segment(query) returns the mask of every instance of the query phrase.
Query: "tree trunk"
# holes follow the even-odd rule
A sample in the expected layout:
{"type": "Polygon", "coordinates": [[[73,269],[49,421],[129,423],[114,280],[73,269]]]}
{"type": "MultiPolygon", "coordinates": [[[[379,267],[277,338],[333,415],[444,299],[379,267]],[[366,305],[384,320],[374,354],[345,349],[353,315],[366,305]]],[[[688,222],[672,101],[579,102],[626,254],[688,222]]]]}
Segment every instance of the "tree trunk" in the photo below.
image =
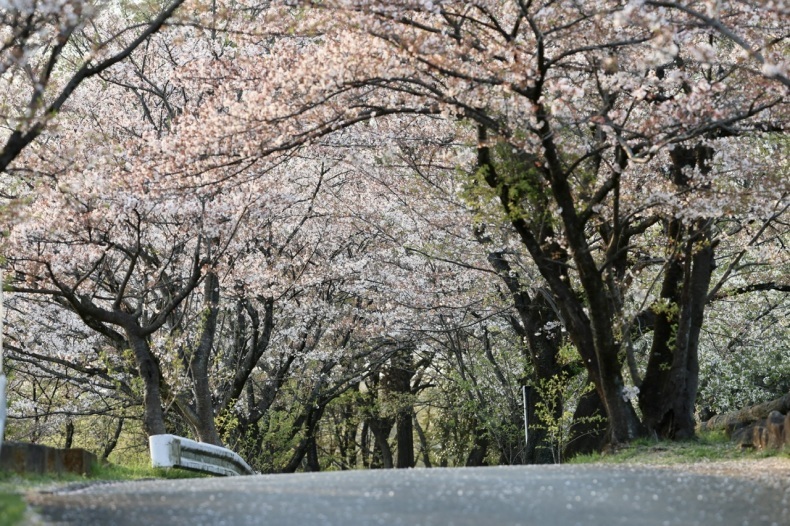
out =
{"type": "Polygon", "coordinates": [[[398,406],[395,422],[396,430],[395,440],[396,446],[396,468],[413,468],[415,463],[412,417],[414,410],[411,397],[411,380],[414,374],[411,350],[405,349],[396,353],[392,358],[388,386],[397,398],[398,406]]]}
{"type": "Polygon", "coordinates": [[[73,421],[69,420],[66,424],[66,432],[64,445],[64,449],[68,449],[72,448],[73,439],[74,435],[74,425],[73,421]]]}
{"type": "Polygon", "coordinates": [[[578,455],[590,454],[601,450],[604,444],[607,427],[604,407],[596,390],[592,389],[584,394],[579,400],[568,435],[568,441],[562,453],[563,461],[578,455]]]}
{"type": "Polygon", "coordinates": [[[653,332],[653,339],[645,375],[640,387],[639,404],[643,414],[644,422],[650,432],[657,435],[663,419],[665,401],[664,396],[664,386],[668,383],[673,353],[672,343],[679,319],[680,285],[683,279],[683,266],[676,246],[679,245],[683,230],[680,220],[671,220],[667,228],[670,258],[664,276],[657,306],[653,308],[656,316],[653,332]]]}
{"type": "Polygon", "coordinates": [[[137,328],[126,328],[126,333],[136,361],[140,377],[143,382],[143,403],[144,409],[143,428],[148,436],[166,434],[166,428],[164,422],[164,414],[162,406],[160,386],[161,374],[158,362],[152,353],[145,337],[140,335],[137,328]]]}
{"type": "MultiPolygon", "coordinates": [[[[300,466],[306,455],[310,454],[310,448],[316,448],[315,436],[318,424],[324,413],[328,401],[316,401],[308,407],[302,415],[296,419],[296,425],[299,428],[304,425],[304,435],[297,445],[291,457],[281,471],[283,473],[294,473],[300,466]]],[[[318,463],[317,448],[314,452],[316,458],[312,461],[308,458],[307,466],[316,470],[320,469],[318,463]]],[[[299,432],[299,429],[293,429],[293,437],[299,432]]]]}
{"type": "MultiPolygon", "coordinates": [[[[699,381],[698,345],[714,263],[714,251],[709,221],[700,218],[684,229],[680,220],[674,219],[670,224],[668,234],[672,261],[667,269],[662,286],[660,310],[657,315],[653,344],[647,370],[640,394],[640,404],[646,424],[653,433],[662,438],[681,439],[693,437],[695,433],[694,409],[699,381]],[[687,238],[681,252],[677,247],[684,232],[687,238]]],[[[695,148],[677,147],[671,151],[673,180],[680,189],[689,186],[685,169],[697,167],[703,174],[709,172],[708,161],[713,157],[713,149],[698,144],[695,148]]]]}
{"type": "Polygon", "coordinates": [[[528,429],[524,463],[529,464],[556,464],[555,451],[557,444],[552,442],[549,430],[550,422],[541,420],[536,413],[536,409],[541,402],[547,407],[553,407],[551,418],[557,420],[561,415],[563,409],[562,400],[557,400],[555,404],[545,404],[539,389],[532,388],[527,391],[527,415],[528,429]]]}
{"type": "MultiPolygon", "coordinates": [[[[488,146],[478,148],[478,164],[489,186],[497,191],[504,210],[549,287],[561,310],[564,324],[573,343],[576,347],[605,407],[609,426],[608,441],[613,444],[630,441],[644,432],[634,409],[624,397],[619,346],[615,339],[615,319],[611,298],[587,240],[584,219],[579,215],[573,193],[566,173],[542,102],[536,100],[537,118],[541,126],[543,157],[539,162],[524,163],[517,181],[509,181],[498,174],[488,146]],[[564,230],[567,247],[558,247],[541,233],[543,225],[532,225],[525,217],[518,188],[511,187],[511,182],[521,184],[533,182],[536,174],[548,185],[553,205],[557,205],[564,230]],[[578,272],[584,298],[571,287],[565,262],[569,253],[578,272]]],[[[548,196],[541,194],[535,205],[548,213],[548,196]]],[[[487,132],[484,126],[478,126],[478,142],[482,145],[487,144],[487,132]]]]}
{"type": "Polygon", "coordinates": [[[373,452],[370,446],[370,438],[371,434],[369,424],[367,420],[362,423],[360,434],[360,445],[361,463],[364,468],[371,469],[373,462],[373,452]]]}
{"type": "Polygon", "coordinates": [[[400,412],[396,420],[396,441],[397,451],[396,468],[411,468],[415,466],[413,427],[412,422],[411,409],[408,414],[400,412]]]}
{"type": "Polygon", "coordinates": [[[695,436],[695,425],[694,408],[699,382],[698,343],[713,266],[713,249],[706,231],[699,242],[702,248],[696,248],[697,243],[690,243],[688,280],[684,283],[682,317],[678,325],[677,348],[672,364],[672,368],[666,392],[667,398],[671,400],[671,419],[661,429],[661,435],[676,439],[686,439],[695,436]]]}
{"type": "MultiPolygon", "coordinates": [[[[533,300],[521,282],[502,252],[489,252],[487,259],[508,288],[519,316],[517,320],[511,320],[511,326],[527,343],[525,356],[532,365],[534,373],[533,384],[540,385],[559,376],[562,370],[557,361],[557,353],[563,340],[558,317],[546,297],[539,292],[533,300]],[[547,329],[550,324],[555,324],[553,328],[547,329]]],[[[551,422],[542,421],[534,411],[542,396],[538,389],[532,389],[528,401],[528,419],[530,429],[522,461],[527,464],[547,464],[554,463],[553,449],[556,445],[551,443],[547,429],[551,422]]],[[[553,407],[553,419],[559,419],[563,411],[562,402],[558,401],[553,407]]],[[[476,234],[479,240],[482,239],[482,232],[477,229],[476,234]]]]}
{"type": "Polygon", "coordinates": [[[101,457],[102,461],[106,461],[117,445],[119,439],[123,428],[124,422],[124,418],[122,417],[118,419],[118,421],[114,433],[108,440],[103,449],[101,457]]]}
{"type": "Polygon", "coordinates": [[[413,413],[413,424],[418,436],[420,444],[420,452],[422,457],[423,463],[426,468],[432,468],[432,463],[430,459],[430,452],[428,443],[424,432],[420,424],[416,413],[413,413]]]}
{"type": "Polygon", "coordinates": [[[610,351],[607,355],[601,356],[601,383],[598,389],[599,396],[603,390],[602,402],[605,408],[608,424],[608,430],[606,436],[606,441],[609,446],[629,442],[643,434],[643,428],[630,401],[626,400],[624,396],[624,383],[621,371],[622,367],[616,353],[610,351]]]}
{"type": "Polygon", "coordinates": [[[308,441],[306,458],[305,471],[310,472],[320,472],[320,466],[318,456],[317,443],[314,435],[308,441]]]}
{"type": "Polygon", "coordinates": [[[374,437],[375,441],[374,458],[377,451],[380,456],[381,467],[385,469],[390,469],[394,467],[392,451],[388,439],[393,426],[392,419],[376,417],[369,418],[369,427],[374,437]]]}
{"type": "Polygon", "coordinates": [[[486,465],[485,460],[487,455],[490,442],[490,439],[485,429],[481,426],[475,424],[473,446],[468,455],[465,464],[466,467],[482,466],[486,465]]]}
{"type": "Polygon", "coordinates": [[[217,326],[219,295],[219,282],[216,273],[210,272],[206,274],[204,285],[204,299],[203,323],[198,344],[195,349],[191,349],[191,356],[189,360],[189,372],[193,382],[193,388],[197,421],[196,431],[199,441],[216,445],[222,445],[214,420],[214,405],[209,380],[208,369],[211,353],[213,349],[217,326]]]}

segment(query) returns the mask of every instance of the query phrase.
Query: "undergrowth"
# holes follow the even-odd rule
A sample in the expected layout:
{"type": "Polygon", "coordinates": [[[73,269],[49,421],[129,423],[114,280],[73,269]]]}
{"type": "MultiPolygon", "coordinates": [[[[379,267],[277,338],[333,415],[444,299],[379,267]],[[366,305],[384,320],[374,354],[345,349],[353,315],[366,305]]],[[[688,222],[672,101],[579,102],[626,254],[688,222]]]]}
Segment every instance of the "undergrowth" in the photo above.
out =
{"type": "Polygon", "coordinates": [[[25,514],[26,506],[22,497],[18,494],[0,492],[0,524],[8,526],[19,524],[22,520],[25,514]]]}
{"type": "Polygon", "coordinates": [[[574,464],[597,463],[628,463],[661,464],[689,463],[744,459],[757,459],[775,456],[789,457],[787,451],[770,451],[742,448],[731,440],[722,432],[709,432],[701,434],[693,439],[681,441],[667,441],[644,438],[635,441],[626,446],[619,447],[611,451],[578,456],[567,461],[574,464]]]}
{"type": "Polygon", "coordinates": [[[18,474],[0,470],[0,526],[15,526],[22,523],[26,510],[24,495],[27,491],[39,491],[76,485],[108,481],[125,481],[149,479],[166,479],[199,478],[207,476],[203,474],[179,469],[154,468],[146,464],[137,464],[123,465],[104,463],[96,463],[89,476],[71,473],[55,474],[18,474]]]}

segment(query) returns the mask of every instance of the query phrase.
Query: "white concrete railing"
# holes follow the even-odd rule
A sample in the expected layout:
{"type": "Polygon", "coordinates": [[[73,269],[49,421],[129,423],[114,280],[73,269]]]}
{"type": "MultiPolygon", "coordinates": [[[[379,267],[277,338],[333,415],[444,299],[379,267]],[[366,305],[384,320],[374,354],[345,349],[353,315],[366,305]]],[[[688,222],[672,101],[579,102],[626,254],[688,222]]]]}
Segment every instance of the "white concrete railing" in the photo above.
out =
{"type": "Polygon", "coordinates": [[[193,440],[169,434],[149,436],[149,443],[152,462],[152,467],[176,467],[224,476],[247,475],[255,473],[251,467],[237,454],[225,448],[218,446],[197,442],[193,440]]]}

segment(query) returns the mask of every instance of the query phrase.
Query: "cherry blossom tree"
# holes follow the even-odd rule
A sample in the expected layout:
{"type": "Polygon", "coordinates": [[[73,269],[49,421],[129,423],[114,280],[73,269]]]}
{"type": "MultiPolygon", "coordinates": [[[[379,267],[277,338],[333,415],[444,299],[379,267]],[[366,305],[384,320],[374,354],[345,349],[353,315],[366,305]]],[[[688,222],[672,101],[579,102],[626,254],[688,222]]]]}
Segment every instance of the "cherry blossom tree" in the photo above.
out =
{"type": "MultiPolygon", "coordinates": [[[[721,348],[739,349],[749,332],[721,335],[727,304],[762,302],[765,319],[784,308],[788,195],[786,156],[787,78],[781,7],[775,3],[535,2],[493,0],[470,2],[313,2],[219,7],[198,12],[193,22],[145,39],[88,65],[80,93],[69,92],[45,148],[22,150],[47,128],[42,94],[31,117],[8,136],[15,168],[25,166],[46,177],[6,183],[14,202],[31,201],[31,215],[9,217],[6,250],[18,295],[45,296],[104,338],[105,349],[133,349],[132,372],[143,379],[146,432],[165,432],[169,408],[199,439],[268,454],[259,464],[273,470],[317,469],[327,414],[336,416],[351,399],[363,404],[356,416],[366,465],[413,465],[415,431],[424,451],[431,438],[458,445],[452,463],[480,463],[490,456],[535,461],[535,447],[512,433],[522,384],[563,378],[594,387],[578,401],[557,404],[549,395],[534,396],[532,412],[541,407],[544,428],[575,407],[581,422],[602,409],[614,444],[649,432],[672,439],[693,436],[698,389],[716,392],[700,371],[714,371],[721,348]],[[466,411],[439,412],[470,440],[451,440],[446,421],[430,430],[426,414],[459,392],[471,399],[466,411]]],[[[14,97],[24,92],[20,66],[8,82],[14,97]]],[[[356,432],[348,428],[341,456],[349,461],[356,432]]]]}
{"type": "Polygon", "coordinates": [[[97,450],[105,460],[115,449],[125,420],[139,418],[142,397],[135,385],[133,372],[120,351],[103,337],[85,326],[76,316],[41,298],[25,298],[13,296],[7,299],[6,351],[8,355],[9,392],[11,403],[9,410],[10,424],[8,434],[18,440],[51,442],[57,437],[63,437],[59,444],[66,448],[78,443],[97,450]],[[85,427],[90,427],[93,431],[86,434],[85,427]]]}
{"type": "MultiPolygon", "coordinates": [[[[608,416],[611,442],[627,441],[648,429],[668,437],[693,435],[693,406],[698,382],[697,345],[713,269],[714,245],[709,228],[724,209],[735,211],[743,193],[717,191],[729,181],[729,167],[713,166],[718,151],[731,139],[783,132],[786,67],[781,56],[781,7],[753,3],[741,11],[709,13],[685,6],[613,2],[587,8],[573,4],[502,2],[318,3],[305,25],[294,24],[305,36],[303,41],[283,43],[278,50],[284,64],[278,77],[256,74],[257,56],[234,62],[232,70],[218,61],[224,81],[212,106],[224,108],[216,126],[226,132],[221,143],[206,139],[199,114],[186,121],[177,141],[166,145],[173,154],[163,169],[180,177],[186,159],[200,158],[203,177],[219,167],[216,155],[234,154],[238,159],[261,159],[342,128],[391,114],[440,114],[473,122],[477,133],[468,140],[477,145],[480,200],[497,199],[559,306],[559,316],[588,370],[608,416]],[[627,313],[627,292],[633,272],[646,265],[658,265],[663,283],[659,294],[651,296],[653,346],[644,376],[637,376],[644,422],[638,421],[622,369],[639,313],[627,313]],[[663,229],[665,253],[640,258],[636,243],[654,236],[663,229]],[[755,15],[768,22],[763,35],[739,33],[755,15]]],[[[762,216],[786,195],[781,179],[766,180],[760,204],[762,216]]]]}
{"type": "MultiPolygon", "coordinates": [[[[32,2],[11,0],[0,5],[0,84],[9,92],[2,105],[5,133],[2,140],[4,144],[0,153],[0,172],[6,172],[21,152],[40,136],[79,86],[87,79],[97,76],[127,58],[151,36],[160,30],[185,0],[175,0],[157,13],[149,14],[143,9],[131,15],[142,15],[143,23],[135,23],[119,13],[123,8],[119,5],[108,5],[103,9],[82,0],[32,2]],[[111,21],[128,20],[128,26],[118,27],[111,21]]],[[[30,169],[18,167],[24,174],[30,169]]],[[[128,4],[127,8],[136,10],[135,6],[128,4]]]]}

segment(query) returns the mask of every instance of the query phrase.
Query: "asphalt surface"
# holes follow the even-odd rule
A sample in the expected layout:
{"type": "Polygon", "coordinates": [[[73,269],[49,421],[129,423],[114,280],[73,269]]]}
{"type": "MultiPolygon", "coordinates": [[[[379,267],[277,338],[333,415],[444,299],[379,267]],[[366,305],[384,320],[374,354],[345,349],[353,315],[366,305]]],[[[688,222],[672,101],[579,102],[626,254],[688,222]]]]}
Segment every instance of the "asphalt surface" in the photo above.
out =
{"type": "Polygon", "coordinates": [[[103,484],[30,495],[28,499],[35,511],[32,524],[59,525],[184,525],[192,526],[209,525],[339,525],[479,526],[510,525],[627,525],[631,526],[700,525],[790,525],[790,484],[769,485],[741,479],[687,474],[657,468],[587,465],[334,472],[287,475],[264,475],[228,478],[164,480],[103,484]]]}

